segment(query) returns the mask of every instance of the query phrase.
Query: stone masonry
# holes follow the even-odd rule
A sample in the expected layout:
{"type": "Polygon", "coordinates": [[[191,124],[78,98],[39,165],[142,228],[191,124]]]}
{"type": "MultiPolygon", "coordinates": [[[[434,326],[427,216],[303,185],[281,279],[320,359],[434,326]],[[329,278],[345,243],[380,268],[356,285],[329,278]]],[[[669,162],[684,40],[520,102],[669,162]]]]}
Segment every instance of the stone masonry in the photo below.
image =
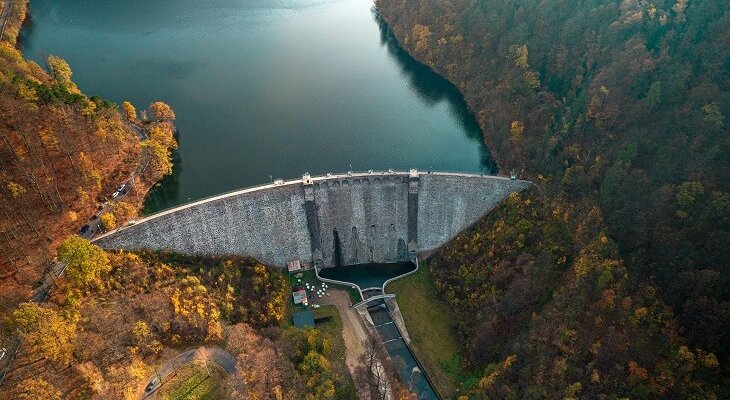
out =
{"type": "Polygon", "coordinates": [[[105,248],[135,250],[147,248],[157,250],[165,249],[187,254],[240,254],[254,257],[268,264],[284,267],[288,261],[318,262],[324,267],[335,266],[335,236],[339,239],[341,262],[346,265],[373,262],[391,262],[407,260],[411,251],[435,249],[443,245],[464,229],[470,227],[511,193],[523,190],[530,186],[530,182],[499,177],[465,174],[410,172],[389,172],[353,173],[313,177],[306,175],[301,179],[248,188],[198,201],[155,214],[95,239],[95,243],[105,248]]]}

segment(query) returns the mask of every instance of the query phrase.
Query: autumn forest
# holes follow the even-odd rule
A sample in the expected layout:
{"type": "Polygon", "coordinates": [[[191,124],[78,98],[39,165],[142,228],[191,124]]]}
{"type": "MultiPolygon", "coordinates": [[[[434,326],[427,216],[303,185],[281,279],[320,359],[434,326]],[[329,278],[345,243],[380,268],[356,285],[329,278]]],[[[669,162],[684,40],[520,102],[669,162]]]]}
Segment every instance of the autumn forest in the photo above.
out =
{"type": "MultiPolygon", "coordinates": [[[[392,286],[398,303],[395,323],[410,331],[409,345],[440,399],[679,399],[710,400],[730,398],[730,123],[730,2],[684,0],[374,0],[373,15],[383,34],[460,91],[502,176],[513,174],[535,185],[507,199],[443,247],[421,257],[421,270],[392,286]]],[[[149,191],[172,174],[179,141],[176,110],[162,100],[147,104],[117,103],[83,93],[63,56],[45,55],[41,64],[28,60],[17,42],[22,26],[29,18],[29,0],[3,1],[0,48],[0,399],[375,399],[416,400],[413,384],[397,372],[400,360],[391,357],[380,339],[351,305],[361,300],[359,290],[338,286],[314,308],[291,299],[315,273],[293,274],[245,255],[184,255],[166,251],[104,250],[90,241],[94,236],[137,222],[149,191]],[[301,329],[292,317],[303,309],[317,322],[301,329]],[[192,360],[165,370],[188,353],[192,360]]]]}

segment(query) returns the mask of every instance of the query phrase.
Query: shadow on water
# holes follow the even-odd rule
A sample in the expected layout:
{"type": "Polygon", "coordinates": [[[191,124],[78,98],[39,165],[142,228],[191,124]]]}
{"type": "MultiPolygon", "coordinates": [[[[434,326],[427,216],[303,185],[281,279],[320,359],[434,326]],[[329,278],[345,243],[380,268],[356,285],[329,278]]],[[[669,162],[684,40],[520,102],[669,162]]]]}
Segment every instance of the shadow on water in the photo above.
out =
{"type": "Polygon", "coordinates": [[[474,116],[470,111],[462,95],[453,84],[424,64],[415,59],[400,45],[384,19],[378,13],[374,7],[371,14],[378,25],[380,32],[380,43],[387,48],[389,54],[397,63],[404,76],[408,79],[409,85],[420,98],[431,106],[445,100],[449,106],[449,110],[462,127],[468,138],[478,143],[480,151],[480,163],[484,172],[494,174],[498,173],[499,169],[484,141],[482,131],[474,116]]]}
{"type": "Polygon", "coordinates": [[[362,289],[374,287],[381,287],[389,279],[402,275],[415,269],[415,264],[408,262],[400,262],[396,263],[377,263],[350,265],[346,265],[329,268],[325,268],[320,271],[320,276],[327,278],[356,284],[362,289]]]}
{"type": "MultiPolygon", "coordinates": [[[[167,208],[172,204],[175,204],[179,198],[180,176],[183,169],[182,159],[178,149],[172,152],[172,173],[164,178],[150,190],[145,199],[142,214],[149,215],[167,208]]],[[[179,145],[181,139],[178,131],[175,136],[179,145]]]]}

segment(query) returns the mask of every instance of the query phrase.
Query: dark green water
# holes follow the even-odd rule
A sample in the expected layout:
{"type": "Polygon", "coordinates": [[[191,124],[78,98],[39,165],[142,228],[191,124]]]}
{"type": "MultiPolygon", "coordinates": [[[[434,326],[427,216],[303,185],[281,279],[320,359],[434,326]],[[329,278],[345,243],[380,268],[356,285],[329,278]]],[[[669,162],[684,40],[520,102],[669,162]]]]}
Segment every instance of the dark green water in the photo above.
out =
{"type": "Polygon", "coordinates": [[[316,174],[353,170],[413,168],[490,173],[494,168],[479,129],[455,88],[401,51],[372,10],[372,1],[236,0],[31,0],[32,24],[25,29],[20,42],[27,56],[40,62],[42,53],[64,56],[74,70],[74,79],[87,94],[96,94],[116,102],[131,100],[139,109],[160,98],[170,104],[177,112],[180,144],[174,174],[153,191],[146,206],[149,212],[228,190],[268,182],[273,178],[296,178],[306,171],[316,174]]]}
{"type": "Polygon", "coordinates": [[[415,264],[408,262],[399,262],[401,263],[383,264],[363,264],[347,266],[342,266],[322,269],[319,273],[320,277],[331,279],[358,284],[361,289],[365,289],[375,287],[381,287],[386,280],[406,273],[415,269],[415,264]]]}

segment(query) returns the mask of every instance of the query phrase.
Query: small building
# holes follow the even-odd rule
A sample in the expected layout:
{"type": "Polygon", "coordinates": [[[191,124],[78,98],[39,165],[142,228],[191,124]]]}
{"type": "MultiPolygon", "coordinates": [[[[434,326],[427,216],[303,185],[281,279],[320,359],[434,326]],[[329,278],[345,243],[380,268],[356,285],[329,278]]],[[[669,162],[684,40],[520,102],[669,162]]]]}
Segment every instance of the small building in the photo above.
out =
{"type": "Polygon", "coordinates": [[[295,305],[298,304],[308,305],[308,301],[306,289],[301,288],[300,289],[293,291],[292,296],[293,294],[293,300],[295,305]]]}
{"type": "Polygon", "coordinates": [[[313,327],[315,326],[313,314],[311,310],[303,311],[293,314],[293,322],[294,326],[298,328],[302,328],[308,326],[313,327]]]}
{"type": "Polygon", "coordinates": [[[289,261],[287,264],[288,272],[291,273],[297,272],[302,270],[302,266],[300,260],[292,260],[294,261],[289,261]]]}

